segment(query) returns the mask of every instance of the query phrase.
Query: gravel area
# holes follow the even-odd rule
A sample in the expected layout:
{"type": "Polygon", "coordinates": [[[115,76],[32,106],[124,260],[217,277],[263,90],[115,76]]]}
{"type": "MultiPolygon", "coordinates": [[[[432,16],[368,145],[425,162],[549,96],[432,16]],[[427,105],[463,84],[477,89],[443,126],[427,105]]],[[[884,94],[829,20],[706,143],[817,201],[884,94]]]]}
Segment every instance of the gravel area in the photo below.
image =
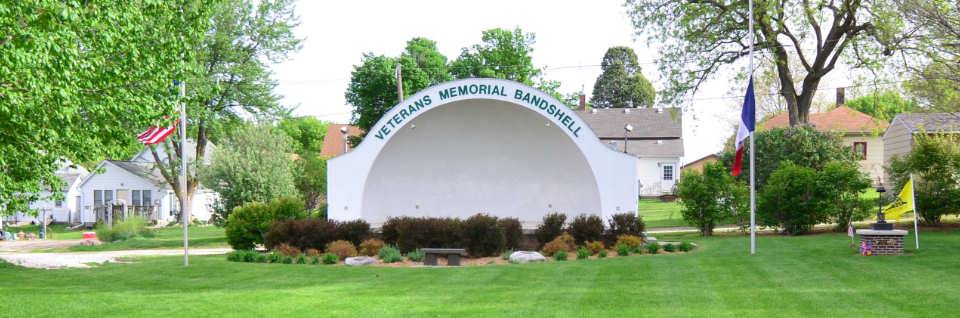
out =
{"type": "MultiPolygon", "coordinates": [[[[0,259],[7,262],[20,266],[32,268],[52,269],[69,268],[89,268],[90,263],[102,264],[106,262],[117,262],[118,258],[128,257],[147,256],[182,255],[183,249],[171,249],[159,250],[129,250],[119,251],[85,252],[59,253],[22,253],[0,252],[0,259]]],[[[190,255],[207,255],[224,254],[233,250],[229,248],[199,248],[197,249],[190,249],[190,255]]]]}

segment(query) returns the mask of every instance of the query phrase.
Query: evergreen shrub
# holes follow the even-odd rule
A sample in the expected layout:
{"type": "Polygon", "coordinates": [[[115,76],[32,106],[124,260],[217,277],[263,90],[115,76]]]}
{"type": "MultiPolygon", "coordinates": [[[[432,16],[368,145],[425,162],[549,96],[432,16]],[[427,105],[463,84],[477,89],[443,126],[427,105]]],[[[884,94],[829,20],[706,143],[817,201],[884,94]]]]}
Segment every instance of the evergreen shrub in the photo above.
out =
{"type": "Polygon", "coordinates": [[[568,231],[574,238],[576,244],[581,245],[588,241],[602,240],[604,233],[604,224],[602,219],[596,215],[585,215],[581,214],[574,218],[570,223],[568,227],[568,231]]]}
{"type": "Polygon", "coordinates": [[[497,218],[484,214],[477,214],[472,216],[462,223],[461,232],[463,239],[463,244],[468,254],[473,257],[480,257],[493,256],[504,249],[505,243],[505,236],[502,228],[498,226],[497,218]]]}
{"type": "Polygon", "coordinates": [[[553,213],[544,216],[541,223],[535,231],[535,236],[538,242],[539,246],[543,246],[563,233],[563,227],[566,220],[566,215],[561,213],[553,213]]]}

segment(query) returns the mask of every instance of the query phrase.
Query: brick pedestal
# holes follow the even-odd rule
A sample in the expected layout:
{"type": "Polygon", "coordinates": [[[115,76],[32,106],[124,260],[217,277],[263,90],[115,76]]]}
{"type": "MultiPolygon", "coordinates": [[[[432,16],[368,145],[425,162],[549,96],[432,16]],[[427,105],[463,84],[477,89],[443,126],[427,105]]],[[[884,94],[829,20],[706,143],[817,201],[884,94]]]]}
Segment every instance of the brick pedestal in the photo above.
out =
{"type": "Polygon", "coordinates": [[[861,244],[865,242],[871,245],[872,255],[898,255],[903,254],[903,242],[904,236],[908,234],[908,231],[902,230],[880,230],[860,229],[855,231],[859,235],[861,244]]]}

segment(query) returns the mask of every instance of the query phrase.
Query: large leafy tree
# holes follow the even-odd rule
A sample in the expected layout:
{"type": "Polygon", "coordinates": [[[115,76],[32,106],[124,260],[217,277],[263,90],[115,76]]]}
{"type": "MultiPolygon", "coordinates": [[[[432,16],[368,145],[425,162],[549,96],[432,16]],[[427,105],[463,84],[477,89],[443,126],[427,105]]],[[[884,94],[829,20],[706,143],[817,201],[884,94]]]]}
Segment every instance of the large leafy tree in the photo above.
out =
{"type": "Polygon", "coordinates": [[[208,140],[216,140],[230,130],[241,125],[244,116],[279,117],[287,112],[278,102],[280,97],[272,93],[277,81],[270,78],[269,64],[279,62],[287,58],[288,54],[300,49],[300,39],[296,38],[291,29],[298,24],[298,19],[293,12],[293,0],[225,0],[214,5],[212,24],[202,42],[194,48],[198,55],[196,64],[202,71],[195,77],[186,79],[188,95],[186,101],[188,116],[188,136],[196,141],[193,151],[188,152],[180,148],[179,135],[172,138],[172,151],[164,151],[169,158],[160,158],[157,147],[151,147],[157,168],[180,200],[186,200],[188,207],[199,184],[197,169],[205,155],[208,140]],[[181,161],[185,153],[196,154],[187,171],[187,188],[184,192],[179,181],[181,161]]]}
{"type": "Polygon", "coordinates": [[[960,111],[960,58],[960,5],[956,1],[938,0],[904,0],[897,3],[907,29],[893,36],[895,41],[903,49],[899,51],[904,55],[902,59],[907,69],[913,73],[912,80],[904,84],[908,92],[926,107],[934,111],[953,112],[960,111]]]}
{"type": "Polygon", "coordinates": [[[889,54],[897,47],[889,43],[887,34],[895,33],[899,22],[895,5],[889,0],[819,1],[780,1],[760,0],[754,1],[755,41],[750,43],[748,1],[628,0],[626,7],[639,34],[649,36],[650,41],[658,41],[661,52],[659,63],[667,88],[661,92],[665,102],[679,102],[688,94],[696,91],[703,82],[725,65],[732,64],[747,56],[750,45],[775,63],[782,94],[786,102],[791,126],[808,122],[811,104],[822,79],[837,67],[837,63],[845,56],[864,65],[872,65],[874,58],[889,54]],[[790,58],[794,52],[802,65],[804,75],[800,85],[796,87],[790,58]]]}
{"type": "Polygon", "coordinates": [[[136,132],[174,108],[168,94],[171,79],[188,77],[200,71],[193,62],[200,56],[193,50],[208,29],[211,2],[190,0],[74,1],[23,0],[4,2],[0,7],[0,173],[0,215],[27,210],[29,203],[43,198],[38,193],[50,189],[54,198],[61,198],[62,181],[54,175],[60,161],[85,162],[108,156],[122,156],[136,132]]]}
{"type": "Polygon", "coordinates": [[[888,122],[891,121],[896,114],[905,113],[912,113],[920,110],[920,106],[915,102],[903,99],[897,91],[889,90],[885,90],[868,95],[862,96],[846,102],[845,105],[851,108],[874,117],[888,122]]]}
{"type": "Polygon", "coordinates": [[[535,33],[524,33],[519,27],[512,30],[498,28],[482,31],[482,42],[471,47],[462,49],[459,57],[451,63],[449,67],[453,77],[460,79],[473,77],[482,78],[495,78],[511,80],[535,87],[563,101],[565,97],[558,92],[560,81],[549,80],[542,77],[543,69],[535,67],[532,60],[533,45],[535,44],[535,33]]]}
{"type": "Polygon", "coordinates": [[[381,55],[377,56],[372,53],[364,53],[362,64],[354,67],[351,77],[351,82],[345,94],[347,102],[353,106],[353,116],[352,123],[367,132],[390,108],[399,103],[397,91],[396,64],[400,64],[404,97],[410,96],[429,86],[446,81],[452,78],[447,69],[447,58],[438,51],[434,41],[424,38],[412,38],[407,44],[405,51],[397,59],[381,55]]]}
{"type": "Polygon", "coordinates": [[[294,117],[281,119],[278,124],[279,128],[294,141],[294,150],[297,154],[316,153],[320,153],[328,127],[328,124],[312,116],[303,116],[301,117],[294,117]]]}
{"type": "Polygon", "coordinates": [[[617,46],[608,49],[604,56],[601,64],[602,72],[595,81],[591,102],[594,106],[603,108],[650,107],[654,106],[655,91],[652,85],[643,75],[635,53],[631,47],[617,46]]]}
{"type": "Polygon", "coordinates": [[[695,225],[700,231],[700,236],[711,236],[716,225],[733,219],[736,215],[748,212],[746,195],[747,191],[745,183],[736,181],[726,168],[720,163],[708,163],[704,165],[702,173],[695,170],[684,172],[677,185],[677,195],[681,198],[682,214],[684,219],[687,223],[695,225]]]}

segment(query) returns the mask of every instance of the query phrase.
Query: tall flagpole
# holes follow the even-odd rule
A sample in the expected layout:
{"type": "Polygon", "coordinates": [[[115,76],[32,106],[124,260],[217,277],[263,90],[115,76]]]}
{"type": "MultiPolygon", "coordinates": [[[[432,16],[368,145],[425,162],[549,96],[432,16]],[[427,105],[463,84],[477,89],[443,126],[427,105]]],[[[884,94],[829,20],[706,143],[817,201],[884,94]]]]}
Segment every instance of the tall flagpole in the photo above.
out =
{"type": "MultiPolygon", "coordinates": [[[[750,233],[751,239],[750,244],[751,254],[756,254],[756,240],[755,217],[755,149],[755,145],[754,141],[755,137],[755,129],[750,134],[750,207],[751,211],[750,218],[750,233]]],[[[752,77],[754,70],[753,52],[755,39],[753,22],[754,18],[753,11],[753,1],[749,0],[749,25],[750,39],[749,62],[749,67],[750,79],[752,82],[752,77]]],[[[754,117],[755,115],[755,107],[754,109],[754,117]]]]}
{"type": "Polygon", "coordinates": [[[918,224],[917,226],[918,220],[918,212],[916,208],[916,200],[915,193],[916,185],[913,179],[913,175],[911,172],[910,176],[911,194],[911,200],[913,211],[914,216],[915,238],[916,248],[919,249],[918,224]]]}
{"type": "Polygon", "coordinates": [[[186,112],[185,89],[185,82],[181,81],[180,84],[180,94],[181,98],[180,105],[181,111],[181,123],[180,127],[181,135],[181,169],[182,173],[181,190],[181,214],[183,230],[184,262],[185,267],[189,265],[188,254],[188,236],[189,216],[187,204],[187,197],[188,193],[187,188],[187,163],[186,165],[187,155],[186,143],[187,133],[186,125],[187,123],[186,112]]]}

